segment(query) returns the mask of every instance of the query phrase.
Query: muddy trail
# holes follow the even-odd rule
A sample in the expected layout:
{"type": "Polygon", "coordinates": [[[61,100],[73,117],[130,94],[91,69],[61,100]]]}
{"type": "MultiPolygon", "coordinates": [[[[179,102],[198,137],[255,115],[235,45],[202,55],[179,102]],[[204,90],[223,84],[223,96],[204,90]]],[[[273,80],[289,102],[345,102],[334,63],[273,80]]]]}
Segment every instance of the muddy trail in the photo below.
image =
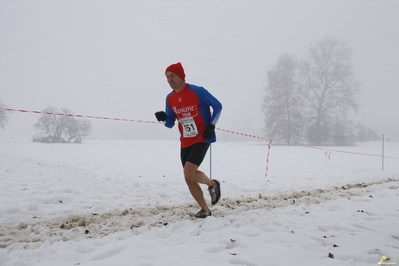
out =
{"type": "MultiPolygon", "coordinates": [[[[132,208],[120,210],[114,210],[103,213],[91,213],[82,215],[50,217],[42,218],[34,217],[29,221],[24,221],[12,226],[6,226],[0,225],[0,248],[27,248],[40,245],[47,240],[51,243],[58,241],[76,241],[88,238],[100,238],[113,233],[129,231],[135,234],[140,234],[156,227],[166,227],[176,222],[187,220],[197,222],[202,221],[191,217],[190,213],[197,211],[197,206],[193,204],[184,204],[186,205],[159,206],[144,208],[132,208]]],[[[300,206],[317,204],[341,198],[348,198],[367,195],[372,199],[373,193],[384,189],[399,189],[399,178],[389,178],[377,181],[360,183],[345,184],[328,188],[296,191],[268,196],[259,194],[255,197],[223,198],[217,205],[212,208],[214,218],[225,217],[249,210],[264,209],[268,210],[290,206],[300,206]]]]}

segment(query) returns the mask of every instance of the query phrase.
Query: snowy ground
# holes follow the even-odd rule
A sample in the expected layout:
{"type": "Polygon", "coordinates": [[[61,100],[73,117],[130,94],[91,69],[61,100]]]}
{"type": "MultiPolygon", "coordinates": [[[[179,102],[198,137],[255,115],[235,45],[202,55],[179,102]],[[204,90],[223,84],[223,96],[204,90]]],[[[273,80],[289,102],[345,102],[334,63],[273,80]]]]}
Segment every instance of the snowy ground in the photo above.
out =
{"type": "MultiPolygon", "coordinates": [[[[94,140],[79,144],[43,144],[22,140],[1,139],[0,144],[0,179],[1,185],[0,206],[0,266],[73,266],[139,265],[144,266],[167,265],[181,266],[192,265],[376,265],[384,255],[390,258],[390,263],[399,262],[399,159],[386,159],[383,172],[381,157],[359,154],[381,154],[381,143],[371,143],[350,147],[336,147],[332,149],[360,153],[355,154],[298,147],[271,146],[268,174],[265,178],[267,145],[259,142],[218,142],[212,146],[212,177],[222,182],[222,201],[212,208],[214,216],[203,219],[194,219],[189,216],[198,210],[185,185],[179,159],[179,145],[177,141],[106,141],[94,140]]],[[[385,143],[385,156],[399,157],[399,143],[385,143]]],[[[200,169],[210,174],[210,160],[208,156],[200,169]]]]}

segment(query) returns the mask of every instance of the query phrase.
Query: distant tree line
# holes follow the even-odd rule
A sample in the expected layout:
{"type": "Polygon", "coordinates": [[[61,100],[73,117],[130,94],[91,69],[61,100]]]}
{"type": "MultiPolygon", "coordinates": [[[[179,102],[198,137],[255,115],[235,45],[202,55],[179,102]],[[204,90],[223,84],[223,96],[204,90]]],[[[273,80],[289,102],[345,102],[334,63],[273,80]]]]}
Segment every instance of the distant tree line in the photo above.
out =
{"type": "Polygon", "coordinates": [[[71,143],[69,142],[81,143],[83,137],[89,135],[92,129],[92,125],[90,121],[86,119],[81,118],[77,118],[74,116],[72,111],[66,108],[62,108],[60,113],[56,107],[48,107],[42,111],[42,114],[38,121],[33,127],[39,132],[33,137],[33,142],[56,143],[71,143]]]}
{"type": "Polygon", "coordinates": [[[264,114],[265,130],[268,137],[289,143],[305,141],[314,145],[322,145],[329,144],[342,145],[351,144],[357,141],[377,140],[378,136],[374,131],[367,129],[350,119],[350,115],[357,113],[359,105],[357,100],[360,89],[360,84],[354,80],[352,61],[352,51],[344,41],[340,41],[333,38],[325,37],[324,39],[311,45],[306,58],[298,60],[294,55],[285,54],[281,55],[277,63],[273,69],[267,72],[267,83],[262,110],[264,114]]]}

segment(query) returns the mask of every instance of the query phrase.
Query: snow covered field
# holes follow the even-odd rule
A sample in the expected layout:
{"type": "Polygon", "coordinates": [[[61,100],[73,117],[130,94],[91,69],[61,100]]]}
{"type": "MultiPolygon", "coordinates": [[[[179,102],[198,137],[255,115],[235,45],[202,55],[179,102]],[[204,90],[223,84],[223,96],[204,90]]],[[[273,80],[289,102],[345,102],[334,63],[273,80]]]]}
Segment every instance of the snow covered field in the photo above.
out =
{"type": "MultiPolygon", "coordinates": [[[[205,219],[194,219],[189,216],[198,210],[184,182],[179,157],[179,141],[159,140],[114,141],[96,140],[86,141],[82,144],[43,144],[22,140],[2,139],[0,143],[0,266],[74,266],[138,265],[142,266],[171,265],[177,266],[196,265],[376,265],[384,255],[390,258],[390,263],[399,262],[399,159],[385,159],[385,171],[381,169],[382,157],[321,150],[303,147],[271,146],[268,174],[265,178],[267,146],[264,142],[218,142],[212,146],[212,177],[221,181],[222,197],[220,204],[212,207],[213,216],[205,219]]],[[[331,149],[367,154],[381,154],[381,143],[374,142],[352,147],[334,147],[331,149]]],[[[387,142],[385,146],[385,156],[399,157],[399,143],[387,142]]],[[[209,174],[211,160],[207,157],[200,169],[209,174]]]]}

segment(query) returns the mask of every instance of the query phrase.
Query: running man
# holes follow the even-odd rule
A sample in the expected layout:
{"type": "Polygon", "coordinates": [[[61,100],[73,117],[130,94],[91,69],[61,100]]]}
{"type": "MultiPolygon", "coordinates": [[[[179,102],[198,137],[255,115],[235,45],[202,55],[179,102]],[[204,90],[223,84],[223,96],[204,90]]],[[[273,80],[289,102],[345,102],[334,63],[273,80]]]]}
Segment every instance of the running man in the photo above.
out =
{"type": "Polygon", "coordinates": [[[217,204],[221,196],[220,184],[219,180],[211,179],[203,172],[198,170],[211,143],[216,142],[215,126],[220,116],[222,108],[222,104],[204,88],[191,84],[185,83],[185,74],[182,64],[179,62],[166,68],[165,73],[168,82],[172,90],[166,97],[166,106],[165,111],[156,112],[155,115],[158,121],[164,121],[165,127],[172,128],[175,124],[175,120],[178,119],[178,126],[180,134],[181,151],[180,155],[185,179],[191,194],[201,208],[193,217],[204,218],[211,215],[211,211],[206,202],[201,188],[199,184],[207,184],[211,199],[212,206],[217,204]]]}

